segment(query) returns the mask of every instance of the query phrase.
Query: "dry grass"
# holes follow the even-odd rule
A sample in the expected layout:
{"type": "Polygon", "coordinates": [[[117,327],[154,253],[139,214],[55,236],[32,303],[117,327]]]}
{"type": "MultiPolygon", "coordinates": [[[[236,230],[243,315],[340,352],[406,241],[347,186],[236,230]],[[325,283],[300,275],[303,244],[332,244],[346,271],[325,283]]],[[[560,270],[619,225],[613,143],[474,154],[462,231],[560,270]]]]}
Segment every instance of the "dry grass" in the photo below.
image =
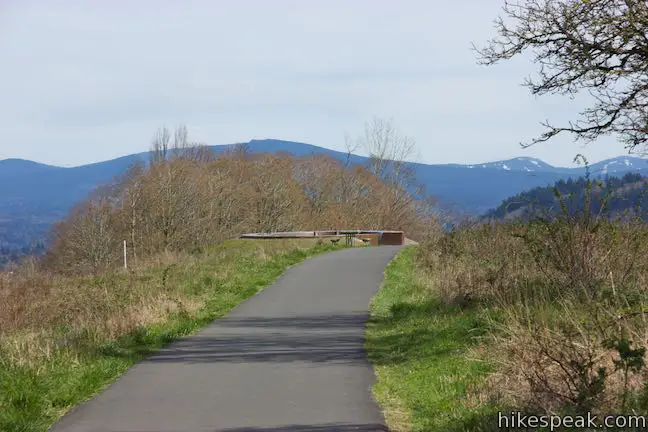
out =
{"type": "Polygon", "coordinates": [[[618,412],[644,408],[647,377],[642,349],[648,345],[648,325],[644,311],[648,306],[648,227],[643,223],[609,222],[573,218],[546,223],[483,225],[456,231],[423,243],[419,249],[418,260],[431,295],[449,306],[467,310],[480,309],[490,316],[490,336],[481,356],[499,365],[498,374],[493,374],[484,388],[489,395],[475,395],[476,400],[498,399],[500,404],[546,412],[594,410],[618,412]]]}
{"type": "Polygon", "coordinates": [[[74,344],[81,334],[96,341],[116,339],[141,327],[164,321],[171,314],[181,312],[192,314],[204,306],[209,297],[206,292],[208,285],[224,284],[235,276],[238,264],[247,259],[266,261],[279,254],[297,249],[307,249],[316,245],[313,239],[256,242],[252,241],[231,241],[199,257],[175,254],[163,254],[149,259],[128,272],[115,272],[93,277],[85,276],[67,277],[51,273],[36,271],[29,266],[16,268],[11,272],[0,273],[0,351],[15,364],[26,364],[47,360],[57,348],[74,344]],[[186,280],[187,276],[203,278],[209,282],[201,289],[195,289],[186,280]]]}
{"type": "Polygon", "coordinates": [[[147,354],[173,340],[192,333],[219,317],[275,280],[285,269],[311,255],[332,249],[332,245],[318,244],[316,240],[229,241],[196,255],[166,255],[150,259],[139,268],[126,272],[107,273],[92,277],[71,276],[65,277],[24,268],[14,268],[13,274],[3,273],[0,278],[0,430],[15,430],[44,431],[67,410],[99,391],[147,354]]]}

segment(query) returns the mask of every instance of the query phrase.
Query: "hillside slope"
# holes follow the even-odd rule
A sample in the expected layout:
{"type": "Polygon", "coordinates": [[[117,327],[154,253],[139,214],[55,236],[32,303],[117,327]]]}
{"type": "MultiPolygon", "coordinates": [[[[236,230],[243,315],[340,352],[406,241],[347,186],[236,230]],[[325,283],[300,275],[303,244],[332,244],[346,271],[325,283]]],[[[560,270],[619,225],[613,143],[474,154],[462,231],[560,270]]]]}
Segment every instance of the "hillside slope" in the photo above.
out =
{"type": "MultiPolygon", "coordinates": [[[[556,191],[563,197],[563,201],[569,211],[581,209],[585,206],[588,187],[587,178],[581,177],[576,179],[560,180],[551,186],[534,188],[506,199],[498,207],[487,212],[483,218],[502,220],[518,218],[524,219],[538,215],[553,215],[561,211],[560,200],[556,195],[556,191]]],[[[622,177],[610,176],[593,185],[590,209],[595,214],[603,214],[612,217],[627,213],[634,214],[648,215],[648,177],[643,176],[639,173],[627,173],[622,177]]]]}

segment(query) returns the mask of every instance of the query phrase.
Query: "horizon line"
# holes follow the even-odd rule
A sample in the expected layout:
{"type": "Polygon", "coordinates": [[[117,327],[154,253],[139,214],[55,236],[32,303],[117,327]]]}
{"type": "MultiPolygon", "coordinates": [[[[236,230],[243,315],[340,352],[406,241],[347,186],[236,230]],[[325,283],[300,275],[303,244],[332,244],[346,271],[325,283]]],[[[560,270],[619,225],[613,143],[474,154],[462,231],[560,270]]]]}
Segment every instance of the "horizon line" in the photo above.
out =
{"type": "MultiPolygon", "coordinates": [[[[436,163],[421,162],[412,160],[406,162],[422,165],[431,166],[455,166],[468,168],[481,167],[482,165],[500,162],[506,162],[518,159],[527,159],[540,161],[552,168],[563,169],[571,169],[584,168],[584,165],[561,166],[553,165],[537,157],[527,156],[516,156],[506,159],[502,159],[472,163],[458,162],[436,163]]],[[[37,164],[54,168],[70,169],[108,162],[132,156],[143,155],[151,152],[151,150],[131,153],[109,159],[105,159],[76,165],[68,166],[56,165],[49,163],[18,157],[12,157],[0,159],[0,162],[12,160],[18,160],[37,164]]],[[[254,141],[276,141],[319,148],[337,153],[345,154],[344,151],[332,149],[324,146],[297,141],[293,141],[285,139],[271,138],[254,138],[247,141],[240,141],[235,143],[223,144],[203,144],[209,147],[227,147],[239,144],[248,144],[254,141]]],[[[625,157],[645,160],[648,163],[648,155],[634,154],[624,154],[609,158],[603,159],[593,162],[588,161],[589,166],[590,165],[625,157]]],[[[355,156],[367,158],[368,157],[357,153],[351,153],[355,156]]]]}

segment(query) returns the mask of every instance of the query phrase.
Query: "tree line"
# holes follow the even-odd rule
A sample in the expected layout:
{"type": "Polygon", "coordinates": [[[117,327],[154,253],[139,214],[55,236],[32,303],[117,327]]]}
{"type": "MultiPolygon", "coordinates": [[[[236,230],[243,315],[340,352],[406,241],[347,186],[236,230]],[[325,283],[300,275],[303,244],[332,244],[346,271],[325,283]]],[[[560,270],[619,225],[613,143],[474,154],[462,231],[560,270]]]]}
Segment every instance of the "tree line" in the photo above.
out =
{"type": "Polygon", "coordinates": [[[135,164],[112,184],[97,189],[88,199],[74,207],[65,220],[55,226],[43,262],[48,268],[68,272],[95,272],[120,266],[124,239],[131,260],[137,261],[162,252],[198,252],[207,246],[249,232],[260,232],[331,229],[404,229],[412,237],[419,235],[432,223],[431,209],[432,200],[423,197],[405,160],[413,150],[412,139],[400,137],[390,121],[376,119],[368,123],[364,136],[353,144],[347,143],[348,155],[362,144],[370,152],[370,161],[365,167],[321,155],[297,157],[287,154],[250,154],[245,144],[238,145],[223,154],[216,155],[206,146],[190,142],[186,126],[172,131],[162,127],[155,135],[148,163],[135,164]],[[417,191],[417,199],[411,194],[412,189],[417,191]]]}
{"type": "Polygon", "coordinates": [[[539,215],[555,215],[565,210],[572,214],[577,213],[587,207],[592,214],[597,214],[608,217],[616,217],[625,213],[641,216],[645,219],[648,213],[647,178],[638,173],[627,173],[621,177],[609,176],[595,181],[585,177],[574,179],[560,180],[552,186],[534,188],[506,199],[501,205],[487,213],[484,217],[490,219],[502,219],[513,216],[527,218],[539,215]],[[561,208],[561,201],[565,208],[561,208]]]}

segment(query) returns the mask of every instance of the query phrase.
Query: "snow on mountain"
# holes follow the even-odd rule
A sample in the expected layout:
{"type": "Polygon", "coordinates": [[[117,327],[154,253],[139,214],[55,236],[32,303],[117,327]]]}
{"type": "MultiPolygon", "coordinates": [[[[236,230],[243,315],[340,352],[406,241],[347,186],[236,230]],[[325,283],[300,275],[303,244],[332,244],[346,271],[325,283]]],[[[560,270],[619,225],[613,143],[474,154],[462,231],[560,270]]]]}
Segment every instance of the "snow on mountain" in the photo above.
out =
{"type": "Polygon", "coordinates": [[[469,165],[453,164],[450,166],[459,167],[474,168],[476,167],[490,169],[496,169],[508,171],[523,171],[527,172],[540,171],[553,171],[554,167],[538,159],[527,157],[519,157],[514,159],[469,165]]]}
{"type": "MultiPolygon", "coordinates": [[[[555,167],[539,159],[528,157],[518,157],[513,159],[470,165],[454,164],[448,165],[454,167],[494,169],[508,171],[539,172],[546,172],[585,175],[585,167],[581,165],[572,167],[555,167]]],[[[622,156],[606,160],[589,165],[590,173],[595,176],[616,174],[641,170],[648,170],[648,159],[632,156],[622,156]]]]}
{"type": "Polygon", "coordinates": [[[605,175],[617,173],[637,171],[640,170],[648,170],[648,159],[639,158],[639,157],[624,156],[602,161],[594,164],[590,165],[590,173],[597,175],[605,175]]]}

